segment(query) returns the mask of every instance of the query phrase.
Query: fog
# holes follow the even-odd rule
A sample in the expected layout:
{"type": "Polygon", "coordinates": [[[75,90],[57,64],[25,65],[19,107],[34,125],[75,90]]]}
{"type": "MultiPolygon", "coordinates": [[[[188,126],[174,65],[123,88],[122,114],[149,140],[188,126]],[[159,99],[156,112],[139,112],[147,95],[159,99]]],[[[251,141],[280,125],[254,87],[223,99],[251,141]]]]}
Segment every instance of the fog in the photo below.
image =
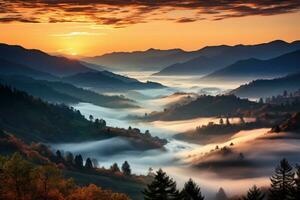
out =
{"type": "MultiPolygon", "coordinates": [[[[260,129],[248,131],[241,131],[228,140],[218,144],[199,145],[177,140],[172,137],[175,134],[184,132],[193,129],[201,125],[205,125],[210,122],[219,123],[219,118],[197,118],[188,120],[170,121],[139,122],[130,120],[129,115],[142,115],[154,111],[160,111],[170,104],[176,102],[187,95],[171,95],[175,92],[196,93],[207,90],[216,94],[221,93],[229,89],[234,88],[234,85],[221,85],[215,84],[207,85],[199,84],[195,81],[200,77],[154,77],[149,74],[145,74],[131,73],[130,75],[143,81],[151,80],[160,82],[169,87],[164,89],[136,91],[127,92],[122,94],[130,98],[135,95],[134,99],[140,107],[132,109],[114,109],[97,106],[89,103],[80,103],[72,106],[88,118],[90,114],[97,118],[101,118],[106,120],[108,126],[124,128],[133,127],[139,128],[143,132],[149,130],[152,135],[167,138],[169,142],[164,149],[160,149],[143,151],[136,150],[130,141],[120,137],[97,141],[92,141],[80,143],[64,144],[51,144],[52,148],[71,152],[75,154],[82,154],[84,158],[90,157],[95,158],[99,161],[100,166],[109,167],[116,162],[120,165],[126,160],[130,163],[133,173],[140,174],[146,174],[150,166],[155,170],[161,168],[166,171],[169,175],[175,179],[180,187],[191,177],[197,182],[208,197],[216,192],[220,186],[232,194],[237,194],[245,191],[254,184],[258,186],[264,186],[269,184],[269,178],[277,162],[284,156],[288,155],[289,158],[295,160],[294,153],[300,150],[299,145],[299,140],[280,141],[280,145],[276,144],[276,149],[274,149],[274,140],[270,139],[268,134],[268,129],[260,129]],[[245,153],[245,157],[251,161],[255,160],[261,165],[248,169],[232,169],[224,168],[224,172],[235,176],[234,179],[226,177],[218,172],[219,166],[215,166],[215,170],[204,170],[193,165],[201,163],[202,157],[207,154],[218,145],[221,147],[229,145],[234,142],[234,150],[245,153]],[[256,173],[252,176],[246,176],[246,172],[258,170],[264,173],[256,173]]],[[[205,162],[215,163],[215,161],[222,161],[223,158],[217,155],[213,155],[205,162]]],[[[239,119],[230,119],[232,123],[238,123],[239,119]]],[[[249,118],[244,120],[249,122],[256,119],[249,118]]]]}

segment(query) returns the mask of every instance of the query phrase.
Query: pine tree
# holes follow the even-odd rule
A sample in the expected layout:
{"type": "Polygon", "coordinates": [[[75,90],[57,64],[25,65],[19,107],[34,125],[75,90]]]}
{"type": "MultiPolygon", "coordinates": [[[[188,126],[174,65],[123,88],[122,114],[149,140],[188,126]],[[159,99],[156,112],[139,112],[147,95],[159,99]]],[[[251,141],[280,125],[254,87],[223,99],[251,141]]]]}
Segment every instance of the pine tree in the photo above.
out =
{"type": "Polygon", "coordinates": [[[294,179],[295,185],[295,186],[291,195],[291,198],[289,199],[294,200],[299,200],[300,198],[300,167],[298,164],[296,167],[297,171],[296,172],[296,178],[294,179]]]}
{"type": "Polygon", "coordinates": [[[263,200],[265,196],[259,188],[255,185],[247,192],[247,194],[244,198],[243,196],[243,200],[263,200]]]}
{"type": "Polygon", "coordinates": [[[74,160],[76,168],[81,169],[83,168],[83,159],[81,155],[79,154],[80,155],[76,155],[74,160]]]}
{"type": "Polygon", "coordinates": [[[269,200],[287,200],[293,188],[294,182],[294,174],[293,169],[289,163],[286,159],[282,159],[280,163],[275,170],[275,174],[271,177],[271,186],[270,191],[269,200]]]}
{"type": "Polygon", "coordinates": [[[93,165],[91,159],[89,158],[87,158],[85,164],[85,168],[91,170],[89,169],[93,169],[93,165]]]}
{"type": "Polygon", "coordinates": [[[125,161],[122,166],[122,171],[124,175],[129,176],[131,175],[131,170],[130,166],[127,161],[125,161]]]}
{"type": "Polygon", "coordinates": [[[216,200],[227,200],[228,198],[223,188],[221,187],[217,193],[215,199],[216,200]]]}
{"type": "Polygon", "coordinates": [[[229,118],[227,116],[226,120],[226,124],[227,126],[231,125],[229,118]]]}
{"type": "Polygon", "coordinates": [[[147,188],[143,191],[144,197],[145,200],[177,200],[181,199],[179,193],[179,192],[176,187],[176,182],[175,182],[161,169],[159,169],[156,173],[154,179],[151,184],[147,185],[147,188]]]}
{"type": "Polygon", "coordinates": [[[189,181],[185,183],[183,190],[181,192],[181,196],[182,200],[204,200],[204,196],[202,196],[201,190],[199,186],[191,179],[189,179],[189,181]]]}
{"type": "Polygon", "coordinates": [[[72,166],[74,163],[74,157],[72,153],[71,152],[67,152],[65,156],[65,160],[67,164],[72,166]]]}

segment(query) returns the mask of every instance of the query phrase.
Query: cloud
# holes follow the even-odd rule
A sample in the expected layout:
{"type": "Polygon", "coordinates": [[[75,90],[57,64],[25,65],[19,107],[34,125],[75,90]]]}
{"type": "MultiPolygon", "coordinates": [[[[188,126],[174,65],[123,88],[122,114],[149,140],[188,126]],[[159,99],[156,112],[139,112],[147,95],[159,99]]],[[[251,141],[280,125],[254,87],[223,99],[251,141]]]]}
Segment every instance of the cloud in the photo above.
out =
{"type": "Polygon", "coordinates": [[[298,0],[208,0],[204,1],[196,0],[157,0],[153,1],[145,0],[136,0],[132,1],[124,0],[10,0],[0,2],[0,23],[19,22],[36,23],[40,22],[53,23],[76,22],[87,23],[93,23],[103,25],[113,25],[119,27],[127,26],[131,24],[145,23],[159,18],[169,20],[172,18],[165,16],[171,13],[173,21],[179,23],[184,23],[193,22],[206,19],[219,20],[236,17],[252,16],[255,15],[265,16],[297,12],[300,8],[300,1],[298,0]],[[191,11],[189,15],[180,14],[182,10],[191,11]]]}
{"type": "Polygon", "coordinates": [[[104,33],[100,33],[88,32],[71,32],[67,33],[59,34],[54,34],[50,36],[61,37],[66,37],[81,36],[93,36],[100,35],[104,35],[104,33]]]}

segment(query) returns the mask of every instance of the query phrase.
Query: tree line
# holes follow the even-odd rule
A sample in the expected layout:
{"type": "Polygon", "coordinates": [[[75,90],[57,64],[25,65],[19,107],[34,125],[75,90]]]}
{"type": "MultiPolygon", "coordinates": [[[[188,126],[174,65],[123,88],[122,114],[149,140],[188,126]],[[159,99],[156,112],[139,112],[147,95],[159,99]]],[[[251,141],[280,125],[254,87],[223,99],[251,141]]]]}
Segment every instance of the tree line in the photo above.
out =
{"type": "MultiPolygon", "coordinates": [[[[250,188],[246,195],[243,196],[237,199],[240,200],[300,200],[300,166],[292,167],[286,159],[282,159],[277,167],[276,167],[274,175],[270,179],[271,183],[270,187],[268,191],[264,191],[254,185],[252,188],[250,188]]],[[[176,182],[172,179],[160,168],[156,173],[152,182],[153,183],[148,184],[146,188],[143,192],[145,200],[204,200],[205,198],[201,191],[200,187],[191,179],[186,182],[182,190],[180,192],[176,186],[176,182]]],[[[217,194],[214,200],[228,200],[231,199],[227,197],[224,190],[221,188],[217,194]]]]}
{"type": "MultiPolygon", "coordinates": [[[[67,152],[64,156],[62,152],[58,150],[57,150],[55,155],[52,159],[55,163],[59,165],[63,165],[63,167],[67,167],[69,169],[83,170],[92,172],[96,172],[99,167],[99,163],[97,159],[88,157],[87,159],[86,157],[85,163],[81,154],[76,155],[74,156],[71,152],[67,152]]],[[[121,167],[121,170],[117,163],[113,163],[109,169],[112,173],[121,173],[126,176],[130,176],[131,174],[131,168],[128,162],[126,161],[125,160],[121,167]]]]}
{"type": "Polygon", "coordinates": [[[113,191],[103,189],[93,184],[87,185],[89,186],[80,187],[75,184],[74,180],[64,178],[61,171],[58,167],[52,164],[42,165],[35,165],[28,161],[22,158],[20,154],[16,153],[9,157],[4,157],[0,156],[0,199],[3,200],[131,200],[126,194],[111,192],[113,191]]]}

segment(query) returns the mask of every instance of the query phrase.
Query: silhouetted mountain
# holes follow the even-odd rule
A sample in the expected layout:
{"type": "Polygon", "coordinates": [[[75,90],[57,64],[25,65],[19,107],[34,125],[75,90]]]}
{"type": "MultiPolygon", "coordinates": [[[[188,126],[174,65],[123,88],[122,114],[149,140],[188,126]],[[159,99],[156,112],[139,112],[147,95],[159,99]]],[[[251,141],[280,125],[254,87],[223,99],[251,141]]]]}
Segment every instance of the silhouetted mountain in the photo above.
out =
{"type": "Polygon", "coordinates": [[[29,67],[36,70],[52,74],[52,75],[61,76],[72,75],[77,73],[84,72],[93,71],[93,70],[85,66],[78,61],[69,59],[64,57],[52,56],[39,50],[33,49],[26,49],[20,46],[9,45],[5,44],[0,44],[0,58],[7,60],[11,62],[21,64],[29,67]]]}
{"type": "Polygon", "coordinates": [[[300,72],[300,50],[298,50],[293,52],[285,54],[275,58],[267,60],[261,60],[252,58],[250,59],[239,61],[222,69],[212,73],[200,79],[206,81],[224,81],[228,80],[229,81],[240,80],[247,81],[260,78],[272,78],[281,77],[290,74],[300,72]]]}
{"type": "Polygon", "coordinates": [[[242,112],[246,110],[258,109],[261,105],[257,103],[250,101],[246,99],[241,99],[233,95],[223,95],[221,96],[200,96],[195,100],[183,105],[178,105],[177,107],[173,107],[169,109],[166,109],[162,112],[154,112],[147,115],[144,119],[152,121],[153,120],[163,120],[167,121],[180,120],[190,119],[200,117],[204,117],[227,116],[232,116],[236,115],[237,116],[242,112]]]}
{"type": "Polygon", "coordinates": [[[238,61],[251,58],[262,59],[269,59],[300,49],[300,41],[296,41],[291,43],[284,42],[284,41],[277,40],[267,43],[260,44],[254,45],[247,45],[225,46],[205,47],[197,52],[198,57],[183,63],[177,63],[173,65],[169,66],[154,75],[182,75],[197,74],[204,75],[215,71],[221,69],[238,61]]]}
{"type": "Polygon", "coordinates": [[[279,78],[268,80],[256,80],[249,83],[241,86],[231,91],[230,93],[238,96],[241,97],[253,98],[268,97],[276,95],[281,94],[285,91],[292,92],[297,90],[300,89],[300,73],[295,74],[291,75],[281,78],[279,78]]]}
{"type": "Polygon", "coordinates": [[[151,89],[160,88],[164,87],[164,86],[158,83],[152,82],[148,82],[144,83],[132,78],[127,77],[119,75],[106,71],[101,71],[103,72],[99,72],[93,73],[95,72],[80,73],[72,76],[66,77],[65,76],[62,80],[69,83],[83,87],[92,88],[95,90],[108,90],[112,91],[121,90],[142,89],[151,89]]]}
{"type": "Polygon", "coordinates": [[[53,80],[57,79],[56,77],[48,73],[38,71],[24,65],[8,61],[4,59],[0,58],[0,74],[5,75],[21,75],[33,77],[38,79],[42,79],[53,80]]]}
{"type": "Polygon", "coordinates": [[[123,52],[116,52],[105,54],[101,56],[91,57],[83,59],[84,61],[104,66],[111,70],[124,71],[155,71],[163,69],[165,67],[178,62],[184,62],[196,57],[198,52],[187,52],[180,49],[161,50],[157,49],[149,49],[145,51],[123,52]]]}
{"type": "Polygon", "coordinates": [[[122,108],[135,107],[134,102],[131,100],[118,96],[108,96],[99,94],[91,91],[76,87],[70,84],[57,81],[53,82],[52,81],[36,80],[28,77],[20,76],[0,76],[0,84],[7,85],[12,87],[26,92],[33,96],[38,97],[46,101],[54,103],[74,104],[75,103],[86,102],[101,106],[115,108],[122,108]]]}

